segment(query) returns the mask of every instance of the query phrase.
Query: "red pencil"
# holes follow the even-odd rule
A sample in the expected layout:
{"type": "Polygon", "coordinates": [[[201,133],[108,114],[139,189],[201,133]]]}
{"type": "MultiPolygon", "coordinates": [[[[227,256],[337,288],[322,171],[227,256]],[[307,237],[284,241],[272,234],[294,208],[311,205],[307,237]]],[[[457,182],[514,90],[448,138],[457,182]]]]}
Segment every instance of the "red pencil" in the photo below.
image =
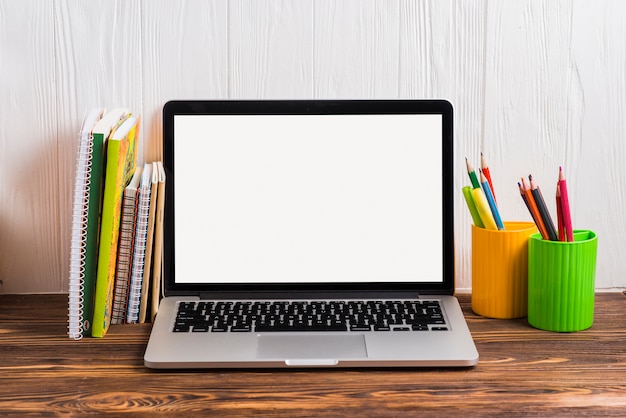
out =
{"type": "Polygon", "coordinates": [[[561,203],[563,218],[564,227],[567,241],[572,243],[574,240],[573,235],[571,215],[568,194],[566,182],[564,174],[562,167],[559,167],[559,183],[561,198],[561,203]]]}
{"type": "Polygon", "coordinates": [[[557,182],[556,189],[556,199],[557,221],[558,235],[559,241],[566,241],[565,235],[563,217],[561,199],[560,184],[561,183],[557,182]]]}
{"type": "Polygon", "coordinates": [[[497,202],[497,201],[494,188],[492,182],[491,175],[490,177],[490,172],[485,159],[482,152],[481,153],[481,166],[482,172],[487,180],[488,183],[495,201],[497,202]]]}

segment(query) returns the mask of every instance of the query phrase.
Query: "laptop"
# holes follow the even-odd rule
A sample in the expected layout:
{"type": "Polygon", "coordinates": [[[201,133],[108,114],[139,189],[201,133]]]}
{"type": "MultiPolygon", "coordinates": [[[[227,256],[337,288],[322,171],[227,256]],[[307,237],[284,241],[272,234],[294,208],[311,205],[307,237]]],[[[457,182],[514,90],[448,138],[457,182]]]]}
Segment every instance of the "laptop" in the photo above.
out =
{"type": "Polygon", "coordinates": [[[144,356],[145,367],[159,369],[210,368],[399,367],[460,367],[476,365],[479,356],[454,292],[453,185],[453,107],[445,100],[271,100],[267,101],[170,101],[163,107],[163,140],[166,193],[164,225],[164,292],[144,356]]]}

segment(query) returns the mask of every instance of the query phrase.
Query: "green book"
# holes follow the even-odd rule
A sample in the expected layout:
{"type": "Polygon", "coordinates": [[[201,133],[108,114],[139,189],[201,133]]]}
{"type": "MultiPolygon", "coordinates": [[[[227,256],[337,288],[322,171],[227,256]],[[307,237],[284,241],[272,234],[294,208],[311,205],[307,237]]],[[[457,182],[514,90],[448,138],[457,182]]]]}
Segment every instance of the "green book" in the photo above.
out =
{"type": "Polygon", "coordinates": [[[104,337],[110,325],[115,271],[118,245],[123,191],[130,181],[136,169],[138,133],[138,118],[130,116],[115,130],[110,135],[106,144],[106,157],[104,181],[104,188],[102,200],[102,213],[100,223],[100,236],[98,248],[96,283],[94,305],[94,318],[92,328],[92,337],[104,337]]]}

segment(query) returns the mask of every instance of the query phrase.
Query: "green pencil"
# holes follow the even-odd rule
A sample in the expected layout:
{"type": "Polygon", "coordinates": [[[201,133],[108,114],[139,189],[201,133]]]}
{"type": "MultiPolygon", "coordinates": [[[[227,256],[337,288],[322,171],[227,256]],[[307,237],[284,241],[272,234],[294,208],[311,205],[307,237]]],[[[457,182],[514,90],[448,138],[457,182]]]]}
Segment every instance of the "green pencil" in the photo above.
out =
{"type": "Polygon", "coordinates": [[[466,163],[468,174],[470,178],[473,188],[480,188],[480,184],[474,169],[473,169],[466,156],[466,163]]]}

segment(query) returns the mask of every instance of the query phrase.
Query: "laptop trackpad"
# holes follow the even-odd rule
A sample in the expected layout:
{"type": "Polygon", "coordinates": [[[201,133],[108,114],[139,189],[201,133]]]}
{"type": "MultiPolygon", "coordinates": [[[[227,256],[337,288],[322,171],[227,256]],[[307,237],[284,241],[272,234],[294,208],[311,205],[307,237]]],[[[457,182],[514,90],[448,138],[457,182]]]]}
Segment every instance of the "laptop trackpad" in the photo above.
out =
{"type": "Polygon", "coordinates": [[[367,358],[366,344],[363,335],[326,335],[261,335],[259,338],[257,352],[258,357],[264,359],[285,359],[287,364],[299,365],[304,364],[297,360],[311,360],[312,362],[319,361],[323,362],[327,360],[331,362],[342,359],[367,358]]]}

